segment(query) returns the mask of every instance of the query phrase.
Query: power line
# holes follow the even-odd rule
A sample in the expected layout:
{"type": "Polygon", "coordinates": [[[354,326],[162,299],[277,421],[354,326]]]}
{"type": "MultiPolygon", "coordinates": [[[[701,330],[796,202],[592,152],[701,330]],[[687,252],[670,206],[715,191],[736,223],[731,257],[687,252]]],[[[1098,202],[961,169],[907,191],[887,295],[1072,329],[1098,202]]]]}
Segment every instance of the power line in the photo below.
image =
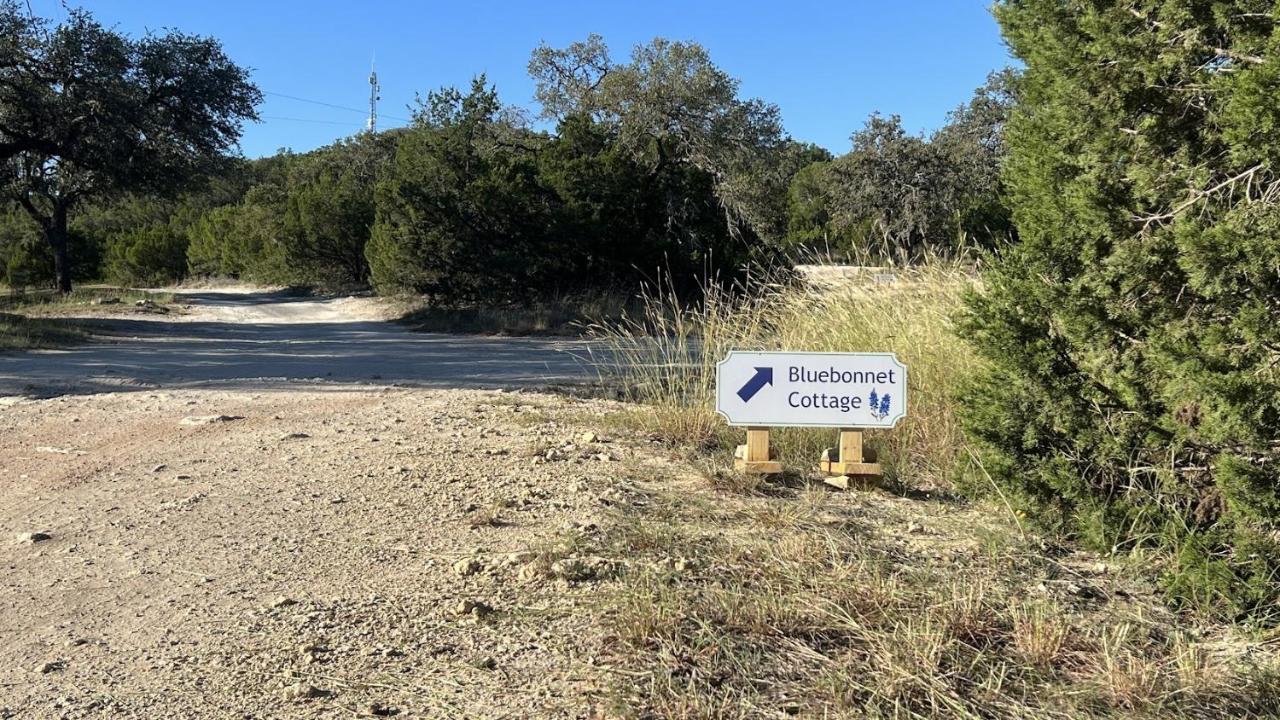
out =
{"type": "Polygon", "coordinates": [[[297,101],[338,109],[351,111],[363,114],[367,111],[349,107],[320,101],[312,100],[282,93],[270,91],[264,91],[264,94],[271,95],[297,101]]]}
{"type": "Polygon", "coordinates": [[[356,128],[360,125],[355,121],[344,122],[342,121],[334,121],[269,115],[260,115],[259,118],[263,120],[270,120],[296,122],[314,124],[321,124],[345,127],[350,128],[356,128]]]}
{"type": "Polygon", "coordinates": [[[268,115],[260,115],[260,119],[287,121],[309,123],[335,125],[350,127],[355,127],[359,125],[355,121],[347,122],[330,121],[279,116],[268,115]]]}
{"type": "MultiPolygon", "coordinates": [[[[264,94],[316,105],[359,113],[367,116],[368,109],[362,109],[309,99],[287,94],[270,91],[264,91],[264,94]]],[[[383,114],[379,114],[382,117],[407,123],[412,121],[406,118],[397,117],[383,114]]]]}

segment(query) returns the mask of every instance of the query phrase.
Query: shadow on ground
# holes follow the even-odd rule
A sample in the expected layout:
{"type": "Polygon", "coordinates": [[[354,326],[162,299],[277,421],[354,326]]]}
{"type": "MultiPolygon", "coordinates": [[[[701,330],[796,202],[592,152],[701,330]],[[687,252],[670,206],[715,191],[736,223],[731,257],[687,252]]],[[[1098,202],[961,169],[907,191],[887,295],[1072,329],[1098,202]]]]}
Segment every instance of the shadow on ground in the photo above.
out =
{"type": "Polygon", "coordinates": [[[280,314],[265,322],[216,322],[169,320],[95,320],[92,325],[102,341],[58,350],[34,351],[0,355],[0,395],[30,395],[73,394],[189,386],[215,382],[224,387],[249,387],[263,389],[306,382],[489,388],[532,386],[591,380],[596,374],[585,358],[591,350],[586,341],[552,338],[498,338],[410,332],[392,323],[377,321],[304,322],[307,313],[295,313],[308,298],[203,292],[194,297],[199,304],[220,309],[251,306],[280,314]]]}

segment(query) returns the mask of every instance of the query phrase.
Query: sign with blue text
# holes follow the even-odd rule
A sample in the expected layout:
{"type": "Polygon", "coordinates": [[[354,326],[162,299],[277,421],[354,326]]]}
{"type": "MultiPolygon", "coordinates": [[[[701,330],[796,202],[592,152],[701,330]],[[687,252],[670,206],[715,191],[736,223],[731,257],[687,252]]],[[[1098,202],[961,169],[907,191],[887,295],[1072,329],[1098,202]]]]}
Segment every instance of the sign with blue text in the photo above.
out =
{"type": "Polygon", "coordinates": [[[907,413],[907,368],[891,353],[827,353],[731,351],[717,366],[716,409],[733,426],[825,426],[847,428],[892,428],[907,413]]]}

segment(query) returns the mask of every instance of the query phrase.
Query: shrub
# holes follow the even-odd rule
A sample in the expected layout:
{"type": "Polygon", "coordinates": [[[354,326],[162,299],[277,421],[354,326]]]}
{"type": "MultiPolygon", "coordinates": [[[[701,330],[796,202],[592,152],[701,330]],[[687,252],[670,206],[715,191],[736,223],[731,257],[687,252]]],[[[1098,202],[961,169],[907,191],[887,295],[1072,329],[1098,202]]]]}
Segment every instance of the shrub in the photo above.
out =
{"type": "Polygon", "coordinates": [[[296,279],[296,270],[289,267],[283,245],[277,238],[281,225],[274,207],[247,200],[243,203],[215,208],[203,214],[192,226],[189,232],[190,242],[187,251],[187,263],[192,275],[229,277],[258,282],[289,282],[296,279]]]}
{"type": "Polygon", "coordinates": [[[124,284],[165,284],[174,282],[184,277],[186,272],[187,236],[166,225],[150,225],[115,234],[107,241],[106,262],[106,273],[111,280],[124,284]]]}
{"type": "MultiPolygon", "coordinates": [[[[729,186],[690,163],[671,161],[659,146],[653,158],[636,158],[621,140],[618,129],[582,113],[561,119],[557,137],[535,131],[499,105],[496,92],[479,77],[466,94],[450,88],[429,94],[395,148],[394,161],[380,174],[375,196],[375,220],[365,252],[371,284],[381,293],[416,292],[450,303],[521,302],[532,296],[549,297],[637,282],[661,271],[684,289],[693,288],[713,268],[731,273],[757,255],[770,255],[758,238],[738,221],[727,222],[726,208],[715,193],[729,186]]],[[[751,183],[733,184],[746,204],[755,204],[751,183]]],[[[326,223],[359,226],[358,212],[345,219],[326,223]]],[[[338,217],[331,207],[324,217],[338,217]]]]}
{"type": "Polygon", "coordinates": [[[1021,243],[1001,257],[981,292],[972,297],[964,327],[990,366],[965,392],[960,407],[989,474],[1043,526],[1081,538],[1104,552],[1157,546],[1167,558],[1164,585],[1185,605],[1224,615],[1278,617],[1277,472],[1280,450],[1280,378],[1275,367],[1280,335],[1275,299],[1280,292],[1280,211],[1273,200],[1280,127],[1272,119],[1280,77],[1271,58],[1277,44],[1272,18],[1250,11],[1256,3],[1068,3],[1035,0],[998,3],[996,11],[1012,50],[1026,63],[1019,103],[1005,131],[1009,152],[1004,174],[1021,243]]]}
{"type": "Polygon", "coordinates": [[[54,281],[52,253],[41,238],[7,238],[3,246],[4,274],[4,282],[11,288],[24,288],[38,286],[52,286],[54,281]]]}
{"type": "MultiPolygon", "coordinates": [[[[0,212],[0,281],[12,288],[53,287],[55,279],[53,252],[36,224],[20,211],[0,212]]],[[[81,224],[75,224],[69,232],[69,251],[76,261],[73,268],[73,279],[77,281],[100,279],[102,249],[100,241],[81,224]]]]}
{"type": "Polygon", "coordinates": [[[377,217],[366,252],[372,284],[380,292],[414,291],[461,300],[512,297],[518,289],[547,286],[540,280],[543,263],[561,257],[547,241],[549,221],[543,192],[537,187],[533,148],[540,139],[502,119],[496,93],[478,77],[467,95],[451,89],[431,93],[418,113],[418,126],[400,141],[393,164],[377,191],[377,217]],[[505,145],[530,143],[530,148],[512,152],[505,145]]]}
{"type": "MultiPolygon", "coordinates": [[[[39,238],[37,225],[19,212],[19,208],[9,208],[5,211],[0,211],[0,281],[12,288],[23,288],[34,284],[38,263],[33,262],[39,238]]],[[[52,272],[52,258],[50,257],[48,270],[52,272]]]]}
{"type": "Polygon", "coordinates": [[[369,270],[366,249],[375,215],[375,187],[393,157],[401,130],[377,134],[362,134],[301,157],[293,165],[288,181],[284,208],[282,241],[290,264],[304,279],[330,287],[364,286],[369,282],[369,270]]]}
{"type": "Polygon", "coordinates": [[[223,206],[208,211],[202,214],[190,229],[187,259],[190,274],[198,276],[238,276],[243,270],[243,257],[237,244],[230,242],[235,232],[235,220],[238,208],[234,206],[223,206]]]}

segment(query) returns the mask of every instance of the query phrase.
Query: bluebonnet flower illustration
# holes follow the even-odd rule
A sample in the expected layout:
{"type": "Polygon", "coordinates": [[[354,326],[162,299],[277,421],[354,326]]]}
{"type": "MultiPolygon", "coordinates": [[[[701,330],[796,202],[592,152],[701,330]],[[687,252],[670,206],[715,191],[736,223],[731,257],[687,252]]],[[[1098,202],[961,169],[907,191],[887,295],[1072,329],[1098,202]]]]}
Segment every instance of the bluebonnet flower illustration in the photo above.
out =
{"type": "Polygon", "coordinates": [[[868,408],[875,419],[882,420],[889,414],[890,406],[890,395],[888,394],[881,396],[873,389],[870,394],[869,398],[870,402],[868,408]]]}

